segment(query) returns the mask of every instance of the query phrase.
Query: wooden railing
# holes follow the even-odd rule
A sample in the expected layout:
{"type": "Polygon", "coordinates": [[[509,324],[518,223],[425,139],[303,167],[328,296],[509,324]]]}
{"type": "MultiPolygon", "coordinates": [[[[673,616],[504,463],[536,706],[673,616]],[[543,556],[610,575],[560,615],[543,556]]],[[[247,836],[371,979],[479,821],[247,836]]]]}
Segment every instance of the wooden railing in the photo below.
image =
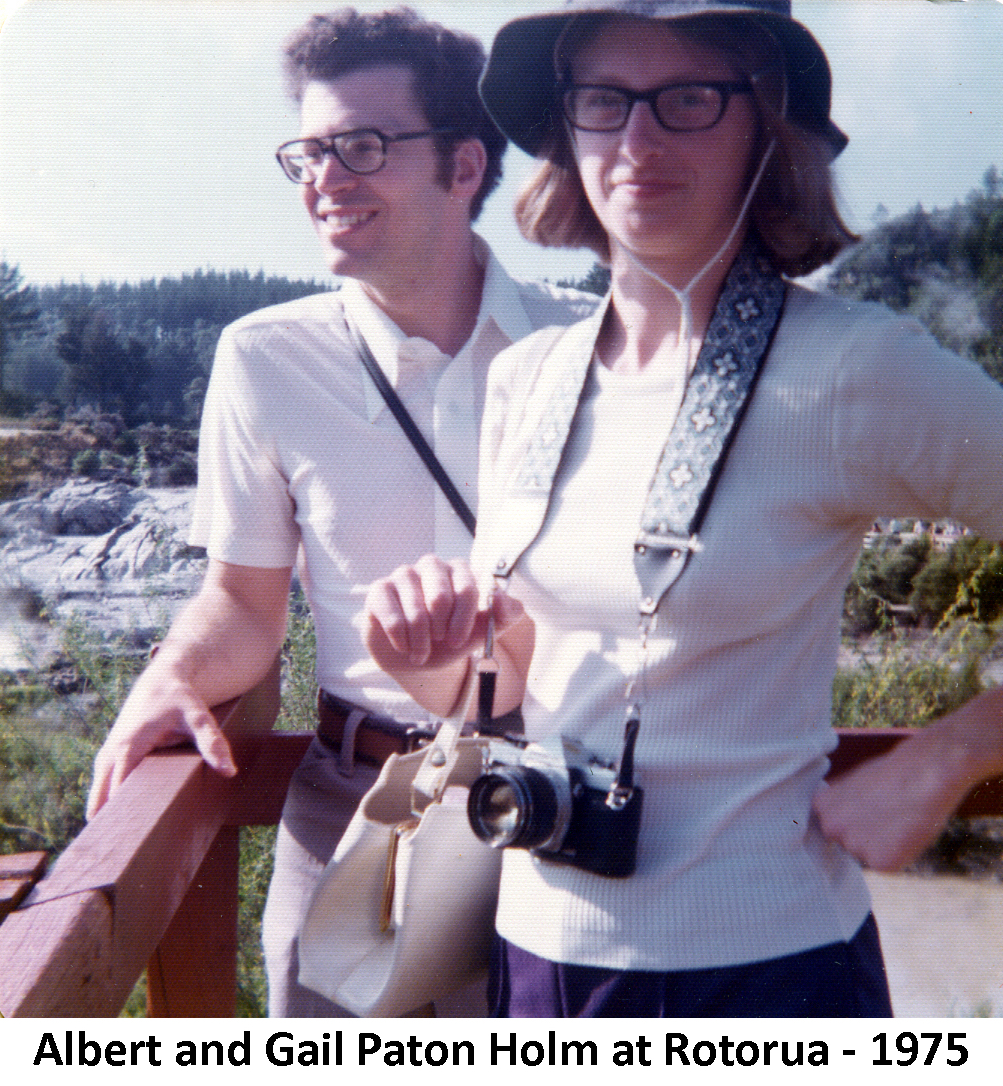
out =
{"type": "MultiPolygon", "coordinates": [[[[278,667],[259,687],[217,713],[243,767],[235,780],[225,780],[213,772],[190,750],[159,752],[146,758],[31,891],[0,925],[0,1012],[6,1017],[113,1016],[117,1014],[146,966],[149,1013],[161,1017],[230,1017],[235,1010],[239,827],[277,823],[289,778],[310,740],[309,734],[269,733],[278,709],[278,667]]],[[[833,776],[903,740],[909,731],[844,731],[833,759],[833,776]]],[[[958,813],[964,815],[1003,815],[1003,778],[974,789],[958,813]]]]}
{"type": "Polygon", "coordinates": [[[237,885],[239,826],[277,823],[287,782],[310,737],[270,732],[279,704],[278,664],[257,688],[216,712],[242,770],[232,781],[215,774],[192,750],[163,751],[147,756],[69,846],[47,874],[0,926],[0,1013],[7,1017],[116,1016],[148,964],[148,1012],[155,1016],[230,1017],[235,1007],[237,885]]]}

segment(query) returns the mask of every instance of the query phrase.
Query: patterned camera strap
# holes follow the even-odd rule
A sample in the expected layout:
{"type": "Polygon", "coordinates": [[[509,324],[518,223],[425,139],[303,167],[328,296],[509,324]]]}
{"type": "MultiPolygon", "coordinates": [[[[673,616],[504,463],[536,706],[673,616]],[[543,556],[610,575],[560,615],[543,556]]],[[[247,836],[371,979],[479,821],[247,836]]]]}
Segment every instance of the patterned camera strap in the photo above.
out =
{"type": "Polygon", "coordinates": [[[698,546],[697,536],[732,444],[751,399],[783,309],[787,286],[754,245],[746,245],[734,263],[720,295],[678,415],[665,446],[649,490],[634,551],[635,569],[642,587],[641,613],[653,615],[663,594],[681,573],[689,556],[698,546]]]}
{"type": "MultiPolygon", "coordinates": [[[[746,242],[725,279],[679,411],[663,450],[644,505],[633,557],[640,588],[639,609],[640,646],[638,676],[628,684],[623,746],[615,781],[606,802],[614,808],[626,804],[634,792],[634,751],[641,724],[648,638],[654,627],[660,600],[683,571],[691,555],[700,548],[697,536],[731,445],[749,403],[782,312],[787,286],[753,242],[746,242]]],[[[554,480],[582,392],[592,351],[570,359],[522,460],[515,485],[519,491],[551,494],[554,480]]],[[[497,577],[507,579],[519,555],[500,561],[497,577]]]]}

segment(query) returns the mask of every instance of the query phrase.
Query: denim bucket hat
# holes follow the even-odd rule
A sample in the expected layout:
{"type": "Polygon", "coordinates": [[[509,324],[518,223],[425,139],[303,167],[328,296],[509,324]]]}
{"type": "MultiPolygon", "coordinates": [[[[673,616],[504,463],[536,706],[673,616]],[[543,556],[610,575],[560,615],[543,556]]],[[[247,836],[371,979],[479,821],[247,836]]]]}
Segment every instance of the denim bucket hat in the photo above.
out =
{"type": "Polygon", "coordinates": [[[595,14],[625,15],[648,19],[667,20],[698,18],[709,14],[743,16],[755,20],[775,38],[785,59],[789,119],[826,139],[836,157],[848,142],[846,135],[830,120],[831,72],[822,48],[806,28],[791,18],[791,0],[568,0],[560,10],[516,19],[503,26],[495,38],[480,86],[483,102],[498,126],[512,142],[535,156],[559,119],[555,114],[555,47],[567,27],[576,16],[595,14]]]}

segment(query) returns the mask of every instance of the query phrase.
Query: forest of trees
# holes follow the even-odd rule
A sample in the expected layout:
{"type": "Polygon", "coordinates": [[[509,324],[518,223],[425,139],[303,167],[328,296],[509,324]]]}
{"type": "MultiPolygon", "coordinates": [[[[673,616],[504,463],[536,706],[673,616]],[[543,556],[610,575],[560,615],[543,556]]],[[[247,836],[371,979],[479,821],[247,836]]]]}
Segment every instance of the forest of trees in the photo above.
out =
{"type": "Polygon", "coordinates": [[[64,284],[35,288],[22,286],[16,267],[0,263],[0,413],[26,415],[44,405],[59,412],[87,406],[102,412],[118,412],[129,426],[152,422],[187,427],[196,425],[217,340],[224,325],[253,310],[330,288],[329,284],[272,277],[259,273],[199,271],[176,278],[130,284],[64,284]]]}
{"type": "Polygon", "coordinates": [[[997,380],[1003,382],[1003,178],[994,167],[988,170],[980,187],[950,209],[927,211],[918,206],[902,217],[878,223],[835,267],[828,280],[828,289],[849,297],[881,302],[893,309],[914,314],[946,347],[978,362],[997,380]]]}
{"type": "MultiPolygon", "coordinates": [[[[224,325],[251,310],[329,288],[328,284],[268,277],[259,273],[199,271],[179,278],[138,283],[65,284],[37,288],[23,284],[17,265],[0,262],[0,414],[27,415],[46,404],[51,415],[85,407],[120,414],[129,427],[151,422],[190,428],[196,425],[218,335],[224,325]]],[[[982,185],[950,209],[927,211],[920,207],[899,218],[879,221],[832,270],[826,288],[851,297],[881,301],[895,309],[915,313],[946,346],[982,364],[998,380],[1003,380],[1003,179],[994,167],[986,172],[982,185]]],[[[577,286],[602,293],[609,274],[597,265],[577,286]]]]}

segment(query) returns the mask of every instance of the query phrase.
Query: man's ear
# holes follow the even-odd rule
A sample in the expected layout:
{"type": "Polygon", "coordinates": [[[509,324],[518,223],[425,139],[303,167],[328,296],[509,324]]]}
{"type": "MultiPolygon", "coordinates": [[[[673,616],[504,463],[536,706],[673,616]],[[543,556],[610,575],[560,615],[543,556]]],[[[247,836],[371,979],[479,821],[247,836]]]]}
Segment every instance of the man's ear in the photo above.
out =
{"type": "Polygon", "coordinates": [[[458,197],[466,197],[471,201],[481,185],[487,165],[487,152],[482,142],[474,137],[457,143],[453,150],[453,166],[450,190],[451,194],[458,197]]]}

